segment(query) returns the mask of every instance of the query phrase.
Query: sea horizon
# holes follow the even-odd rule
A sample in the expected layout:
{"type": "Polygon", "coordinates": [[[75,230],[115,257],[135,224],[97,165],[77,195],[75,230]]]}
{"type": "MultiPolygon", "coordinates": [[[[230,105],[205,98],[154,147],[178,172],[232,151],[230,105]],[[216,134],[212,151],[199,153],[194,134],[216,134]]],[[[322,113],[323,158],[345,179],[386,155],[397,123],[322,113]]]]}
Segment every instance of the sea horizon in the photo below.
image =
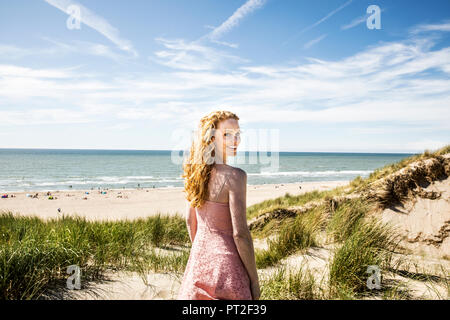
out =
{"type": "MultiPolygon", "coordinates": [[[[33,148],[25,148],[19,147],[9,148],[0,147],[0,150],[64,150],[71,151],[69,150],[78,151],[90,150],[95,151],[161,151],[165,152],[182,151],[187,151],[189,150],[177,149],[128,149],[106,148],[39,148],[41,147],[33,148]]],[[[423,152],[378,152],[374,151],[370,152],[354,151],[294,151],[284,150],[282,151],[274,151],[272,152],[285,153],[344,153],[367,154],[388,154],[411,155],[420,154],[423,152]]],[[[237,153],[244,152],[256,152],[254,153],[263,152],[271,152],[269,149],[268,151],[262,150],[238,150],[237,153]]]]}
{"type": "MultiPolygon", "coordinates": [[[[187,150],[135,150],[113,149],[71,149],[17,148],[0,148],[0,192],[113,189],[158,188],[183,187],[181,160],[181,153],[187,150]],[[170,157],[174,154],[178,155],[177,163],[170,157]]],[[[351,180],[359,176],[366,178],[376,169],[415,154],[411,153],[365,153],[343,152],[298,152],[286,151],[274,152],[238,151],[238,156],[230,158],[229,165],[244,169],[247,173],[249,185],[292,183],[302,182],[351,180]]]]}

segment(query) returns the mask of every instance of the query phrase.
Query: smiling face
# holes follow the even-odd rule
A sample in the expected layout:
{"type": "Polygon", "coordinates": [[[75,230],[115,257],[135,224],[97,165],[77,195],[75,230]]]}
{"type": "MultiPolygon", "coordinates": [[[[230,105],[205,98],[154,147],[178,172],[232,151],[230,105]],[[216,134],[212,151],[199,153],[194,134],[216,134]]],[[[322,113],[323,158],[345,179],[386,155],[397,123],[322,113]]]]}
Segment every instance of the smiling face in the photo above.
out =
{"type": "Polygon", "coordinates": [[[238,146],[241,140],[240,135],[240,129],[239,125],[238,120],[234,119],[228,119],[226,120],[220,121],[218,125],[214,135],[215,149],[215,153],[216,163],[221,163],[226,164],[226,160],[227,156],[236,156],[238,146]]]}

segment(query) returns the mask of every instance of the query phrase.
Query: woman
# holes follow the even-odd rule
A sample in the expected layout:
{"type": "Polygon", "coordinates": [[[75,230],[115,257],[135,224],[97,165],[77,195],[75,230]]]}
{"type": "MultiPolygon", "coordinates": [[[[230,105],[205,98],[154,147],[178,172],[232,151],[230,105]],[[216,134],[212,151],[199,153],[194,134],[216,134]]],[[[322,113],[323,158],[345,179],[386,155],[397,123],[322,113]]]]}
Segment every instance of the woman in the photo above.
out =
{"type": "Polygon", "coordinates": [[[235,156],[240,142],[240,130],[238,122],[238,116],[228,111],[215,111],[201,119],[198,131],[198,136],[191,146],[189,156],[183,164],[186,198],[186,221],[190,238],[192,245],[190,254],[179,291],[177,299],[251,300],[259,299],[260,292],[252,239],[247,225],[246,214],[246,197],[247,175],[242,169],[233,167],[226,164],[227,156],[235,156]]]}

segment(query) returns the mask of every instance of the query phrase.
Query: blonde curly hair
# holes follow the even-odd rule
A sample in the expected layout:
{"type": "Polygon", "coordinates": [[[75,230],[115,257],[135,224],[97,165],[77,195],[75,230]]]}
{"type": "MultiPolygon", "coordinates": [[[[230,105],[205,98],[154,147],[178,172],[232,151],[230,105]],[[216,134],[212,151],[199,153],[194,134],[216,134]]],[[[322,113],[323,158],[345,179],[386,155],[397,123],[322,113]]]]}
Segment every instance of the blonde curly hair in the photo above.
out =
{"type": "Polygon", "coordinates": [[[202,206],[206,199],[208,188],[208,184],[211,171],[215,162],[215,153],[214,144],[212,138],[219,123],[224,120],[231,119],[240,120],[237,115],[229,111],[214,111],[203,117],[200,121],[196,137],[192,143],[188,157],[185,157],[183,164],[183,174],[180,176],[185,179],[184,190],[186,194],[186,198],[194,208],[202,206]]]}

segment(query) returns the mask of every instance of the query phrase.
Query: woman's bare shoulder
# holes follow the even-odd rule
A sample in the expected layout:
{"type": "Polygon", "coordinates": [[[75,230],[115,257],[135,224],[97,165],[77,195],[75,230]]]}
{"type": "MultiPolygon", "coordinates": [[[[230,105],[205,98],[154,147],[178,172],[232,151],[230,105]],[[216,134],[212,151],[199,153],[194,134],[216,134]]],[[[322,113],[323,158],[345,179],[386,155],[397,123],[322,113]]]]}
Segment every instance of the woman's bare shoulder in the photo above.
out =
{"type": "Polygon", "coordinates": [[[225,165],[221,164],[222,165],[216,165],[215,169],[216,169],[217,174],[226,176],[230,179],[239,180],[247,177],[247,173],[242,169],[237,167],[234,167],[229,165],[225,165]]]}
{"type": "Polygon", "coordinates": [[[228,166],[227,171],[228,181],[229,179],[230,183],[239,183],[246,182],[247,177],[247,173],[243,169],[236,167],[228,166]]]}

